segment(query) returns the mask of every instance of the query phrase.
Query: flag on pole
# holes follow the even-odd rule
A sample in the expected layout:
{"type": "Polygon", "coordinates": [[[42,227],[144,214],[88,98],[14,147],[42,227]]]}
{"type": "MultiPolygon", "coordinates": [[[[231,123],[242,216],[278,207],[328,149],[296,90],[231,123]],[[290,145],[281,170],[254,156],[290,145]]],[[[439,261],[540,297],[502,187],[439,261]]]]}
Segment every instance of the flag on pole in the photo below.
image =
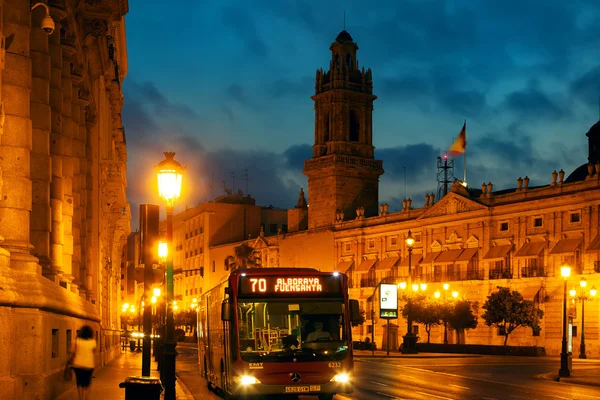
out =
{"type": "Polygon", "coordinates": [[[452,145],[450,146],[449,151],[450,155],[457,155],[465,153],[466,149],[466,121],[465,121],[461,131],[460,131],[459,135],[452,145]]]}

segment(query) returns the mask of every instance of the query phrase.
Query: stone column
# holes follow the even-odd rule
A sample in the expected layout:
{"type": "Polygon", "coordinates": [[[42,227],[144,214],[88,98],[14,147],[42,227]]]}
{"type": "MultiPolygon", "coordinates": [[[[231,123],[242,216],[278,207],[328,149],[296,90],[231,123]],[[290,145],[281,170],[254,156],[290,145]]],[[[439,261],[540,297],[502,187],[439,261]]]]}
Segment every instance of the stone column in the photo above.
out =
{"type": "Polygon", "coordinates": [[[62,174],[63,192],[62,215],[63,237],[63,263],[62,265],[63,275],[60,279],[68,285],[73,285],[74,274],[72,261],[73,253],[73,197],[72,193],[73,181],[73,135],[72,104],[72,96],[73,96],[71,71],[72,65],[71,60],[76,51],[73,38],[68,37],[61,37],[61,46],[63,51],[62,78],[63,106],[62,104],[62,138],[63,142],[62,153],[62,174]]]}
{"type": "Polygon", "coordinates": [[[30,103],[32,127],[31,179],[32,185],[31,242],[34,248],[34,253],[42,267],[42,274],[46,276],[52,276],[50,256],[51,207],[50,202],[50,184],[52,176],[52,163],[50,155],[51,110],[50,103],[50,86],[51,64],[49,49],[49,37],[40,27],[45,14],[39,9],[32,13],[31,22],[33,28],[30,33],[30,54],[32,62],[32,89],[30,103]]]}
{"type": "Polygon", "coordinates": [[[92,119],[88,119],[86,114],[86,135],[87,139],[86,148],[87,173],[86,178],[87,187],[86,222],[87,229],[86,270],[86,277],[85,284],[87,291],[87,299],[91,301],[95,300],[97,295],[94,284],[94,276],[98,277],[99,265],[98,267],[99,251],[99,237],[95,234],[94,225],[99,226],[98,221],[98,216],[94,221],[94,216],[99,214],[94,212],[94,204],[100,205],[94,201],[94,193],[99,199],[98,192],[98,155],[100,150],[97,145],[95,151],[92,143],[98,143],[98,139],[94,122],[92,119]],[[96,185],[93,184],[96,180],[96,185]]]}
{"type": "Polygon", "coordinates": [[[63,269],[63,234],[62,215],[63,193],[62,175],[63,171],[62,164],[62,150],[63,146],[62,131],[63,124],[62,119],[63,98],[62,87],[62,77],[63,51],[60,44],[61,20],[66,18],[66,11],[58,7],[50,6],[51,15],[55,22],[55,29],[49,40],[49,46],[51,61],[50,94],[51,116],[50,151],[52,163],[52,179],[50,187],[51,221],[50,250],[51,267],[54,276],[59,275],[63,269]]]}
{"type": "Polygon", "coordinates": [[[83,82],[83,69],[79,67],[73,69],[71,74],[72,82],[72,95],[71,102],[72,124],[72,133],[73,137],[72,144],[72,155],[73,177],[72,184],[73,206],[72,231],[73,243],[72,273],[74,277],[74,281],[77,286],[81,288],[82,282],[80,272],[80,268],[82,260],[81,255],[81,202],[80,198],[81,186],[81,173],[80,166],[83,147],[80,137],[80,128],[81,112],[79,95],[80,89],[79,85],[83,82]]]}
{"type": "Polygon", "coordinates": [[[1,103],[3,109],[0,113],[4,118],[0,118],[0,124],[4,120],[0,151],[0,171],[2,178],[2,189],[0,193],[0,235],[4,240],[2,246],[11,253],[11,267],[36,271],[40,268],[36,259],[30,255],[33,247],[30,243],[30,215],[32,208],[32,183],[30,173],[30,164],[32,133],[32,123],[30,117],[30,97],[32,81],[30,51],[30,27],[31,21],[30,4],[21,0],[4,1],[3,14],[3,39],[6,49],[4,70],[2,74],[1,99],[9,100],[1,103]]]}
{"type": "Polygon", "coordinates": [[[80,89],[79,96],[80,116],[79,123],[80,159],[79,161],[80,175],[80,245],[81,249],[80,279],[83,285],[80,288],[80,293],[83,297],[87,297],[88,290],[87,279],[87,268],[88,262],[87,253],[87,249],[91,241],[88,241],[88,225],[87,221],[88,217],[88,166],[89,162],[87,157],[89,144],[88,141],[88,135],[86,127],[86,110],[89,103],[88,98],[89,94],[84,89],[80,89]]]}

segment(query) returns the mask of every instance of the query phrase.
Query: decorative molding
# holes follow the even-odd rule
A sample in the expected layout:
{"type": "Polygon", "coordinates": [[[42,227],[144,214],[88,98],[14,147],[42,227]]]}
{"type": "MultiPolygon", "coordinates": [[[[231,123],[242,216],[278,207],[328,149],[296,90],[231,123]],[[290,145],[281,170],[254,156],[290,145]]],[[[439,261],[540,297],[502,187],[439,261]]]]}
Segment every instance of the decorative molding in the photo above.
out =
{"type": "Polygon", "coordinates": [[[428,218],[442,216],[446,216],[460,213],[483,210],[489,208],[479,203],[455,193],[451,192],[435,204],[431,206],[422,214],[417,218],[418,220],[428,218]]]}

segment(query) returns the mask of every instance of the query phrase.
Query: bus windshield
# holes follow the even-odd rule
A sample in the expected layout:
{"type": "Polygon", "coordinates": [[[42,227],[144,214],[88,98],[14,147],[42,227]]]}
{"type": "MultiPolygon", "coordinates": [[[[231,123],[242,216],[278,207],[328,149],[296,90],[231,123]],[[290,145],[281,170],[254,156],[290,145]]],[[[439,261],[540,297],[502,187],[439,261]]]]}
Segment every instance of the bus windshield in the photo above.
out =
{"type": "Polygon", "coordinates": [[[293,361],[299,362],[306,361],[330,361],[344,359],[348,353],[348,345],[345,326],[343,299],[273,299],[257,301],[238,299],[238,317],[237,326],[239,334],[241,358],[246,362],[293,361]]]}

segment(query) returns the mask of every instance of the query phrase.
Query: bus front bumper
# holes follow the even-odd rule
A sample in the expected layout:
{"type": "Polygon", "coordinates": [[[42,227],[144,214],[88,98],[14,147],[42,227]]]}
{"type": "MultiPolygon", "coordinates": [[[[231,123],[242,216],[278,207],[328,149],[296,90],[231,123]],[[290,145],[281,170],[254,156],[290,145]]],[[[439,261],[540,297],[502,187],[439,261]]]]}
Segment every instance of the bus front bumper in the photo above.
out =
{"type": "Polygon", "coordinates": [[[322,384],[294,384],[288,385],[284,384],[280,385],[264,384],[260,383],[248,385],[244,385],[238,384],[234,385],[232,395],[275,395],[279,394],[286,395],[305,395],[334,394],[341,393],[350,394],[354,392],[354,384],[352,383],[327,382],[322,384]]]}

